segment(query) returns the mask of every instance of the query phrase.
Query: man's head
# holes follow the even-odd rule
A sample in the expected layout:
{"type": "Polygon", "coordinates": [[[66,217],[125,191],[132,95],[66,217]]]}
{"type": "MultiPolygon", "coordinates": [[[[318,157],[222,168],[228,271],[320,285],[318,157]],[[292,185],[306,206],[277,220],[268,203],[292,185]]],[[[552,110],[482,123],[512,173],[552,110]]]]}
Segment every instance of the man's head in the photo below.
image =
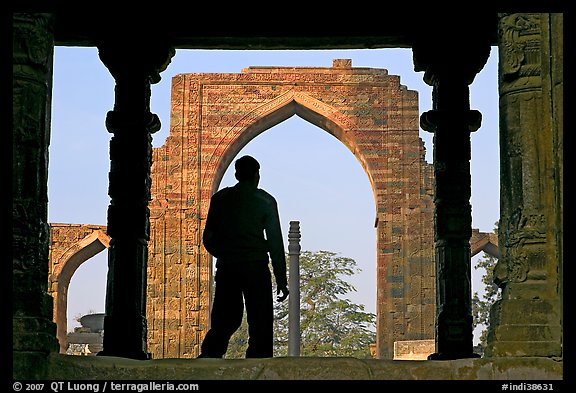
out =
{"type": "Polygon", "coordinates": [[[259,177],[259,172],[260,166],[257,160],[250,156],[246,155],[236,160],[235,165],[235,175],[236,179],[240,182],[249,182],[253,181],[258,185],[259,177]]]}

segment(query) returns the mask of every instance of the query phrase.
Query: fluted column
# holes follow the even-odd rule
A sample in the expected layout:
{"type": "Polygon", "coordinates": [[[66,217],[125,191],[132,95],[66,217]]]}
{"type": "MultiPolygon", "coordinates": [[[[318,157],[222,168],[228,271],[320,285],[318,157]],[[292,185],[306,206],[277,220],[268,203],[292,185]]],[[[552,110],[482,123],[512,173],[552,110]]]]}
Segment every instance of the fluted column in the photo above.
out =
{"type": "Polygon", "coordinates": [[[114,109],[106,115],[106,128],[113,134],[110,143],[109,195],[111,199],[108,211],[108,234],[111,238],[108,254],[108,271],[106,295],[103,350],[98,355],[117,356],[138,359],[148,359],[147,342],[146,297],[149,228],[150,172],[152,161],[152,134],[160,129],[160,119],[150,112],[151,83],[160,81],[159,72],[165,69],[174,53],[168,45],[152,44],[140,47],[132,43],[124,45],[111,42],[99,45],[99,56],[116,80],[114,109]]]}
{"type": "Polygon", "coordinates": [[[290,221],[290,225],[288,237],[289,239],[288,251],[289,257],[289,288],[290,292],[289,303],[289,356],[300,356],[300,271],[300,253],[301,249],[300,242],[301,235],[299,221],[290,221]]]}
{"type": "Polygon", "coordinates": [[[12,250],[13,374],[14,379],[44,379],[47,353],[59,351],[56,336],[56,324],[52,322],[53,303],[48,291],[48,262],[50,231],[48,220],[48,159],[50,131],[50,114],[54,41],[53,34],[53,14],[32,14],[13,13],[13,66],[12,195],[12,250]]]}
{"type": "Polygon", "coordinates": [[[468,86],[487,60],[490,50],[489,44],[467,42],[467,53],[460,58],[445,50],[442,40],[438,40],[435,46],[433,42],[414,48],[414,57],[417,71],[425,70],[424,81],[433,87],[433,109],[422,114],[420,120],[422,129],[434,133],[433,149],[435,181],[434,197],[435,207],[434,219],[436,272],[436,352],[429,359],[455,359],[478,356],[473,353],[473,319],[471,313],[471,264],[470,241],[472,230],[471,207],[470,203],[471,189],[470,161],[471,157],[470,133],[480,127],[481,115],[478,111],[470,110],[468,86]]]}

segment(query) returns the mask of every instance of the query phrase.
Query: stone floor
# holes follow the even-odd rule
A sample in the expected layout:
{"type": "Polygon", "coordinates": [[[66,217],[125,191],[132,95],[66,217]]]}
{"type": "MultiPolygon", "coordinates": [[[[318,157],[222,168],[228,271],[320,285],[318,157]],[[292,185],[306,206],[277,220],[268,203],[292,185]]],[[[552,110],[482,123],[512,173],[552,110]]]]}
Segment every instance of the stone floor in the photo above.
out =
{"type": "Polygon", "coordinates": [[[398,380],[492,380],[515,381],[559,381],[563,379],[563,360],[533,357],[464,359],[445,361],[387,360],[344,358],[287,357],[260,359],[176,359],[136,360],[122,358],[101,356],[72,356],[54,353],[49,358],[49,379],[54,380],[185,380],[189,381],[214,380],[398,380]]]}

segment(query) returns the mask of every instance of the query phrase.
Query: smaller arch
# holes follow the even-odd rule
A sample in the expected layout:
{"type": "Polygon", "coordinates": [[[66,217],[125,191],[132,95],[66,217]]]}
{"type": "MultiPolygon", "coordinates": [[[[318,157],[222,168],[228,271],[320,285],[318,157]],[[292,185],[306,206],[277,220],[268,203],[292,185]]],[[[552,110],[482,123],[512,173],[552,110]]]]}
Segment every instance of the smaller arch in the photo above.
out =
{"type": "Polygon", "coordinates": [[[78,242],[74,244],[60,257],[53,273],[56,283],[56,290],[53,296],[55,297],[54,310],[55,320],[57,327],[57,336],[60,346],[60,353],[65,353],[68,345],[67,338],[67,298],[69,285],[72,277],[81,264],[99,253],[110,246],[110,237],[102,230],[96,230],[78,242]]]}
{"type": "Polygon", "coordinates": [[[471,252],[471,257],[476,256],[479,252],[483,251],[495,258],[500,259],[500,252],[498,244],[498,236],[494,233],[489,233],[481,232],[477,229],[472,229],[472,235],[470,240],[471,252]]]}

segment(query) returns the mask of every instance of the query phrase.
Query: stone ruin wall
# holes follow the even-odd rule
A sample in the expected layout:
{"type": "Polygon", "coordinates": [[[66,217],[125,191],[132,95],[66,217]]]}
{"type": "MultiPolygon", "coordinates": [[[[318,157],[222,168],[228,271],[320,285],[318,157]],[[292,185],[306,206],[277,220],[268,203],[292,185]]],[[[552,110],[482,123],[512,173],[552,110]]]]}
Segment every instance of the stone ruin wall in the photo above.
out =
{"type": "Polygon", "coordinates": [[[401,85],[399,76],[389,75],[385,69],[353,68],[350,60],[334,60],[333,67],[250,67],[237,74],[179,74],[172,79],[170,134],[164,146],[154,149],[152,170],[151,237],[149,246],[147,311],[148,329],[148,348],[154,358],[175,357],[189,358],[197,356],[202,338],[208,327],[212,270],[211,258],[201,244],[201,237],[210,197],[216,190],[224,173],[242,147],[259,134],[295,114],[335,136],[353,152],[365,170],[373,188],[377,205],[376,227],[377,231],[377,357],[392,358],[394,341],[434,338],[435,304],[435,285],[433,239],[433,166],[425,162],[425,150],[419,135],[418,94],[401,85]]]}
{"type": "Polygon", "coordinates": [[[57,335],[61,353],[65,353],[68,347],[67,336],[67,304],[69,283],[74,273],[81,264],[109,246],[110,239],[106,233],[106,225],[50,223],[50,232],[49,262],[48,277],[48,293],[54,298],[53,320],[57,326],[57,335]]]}

